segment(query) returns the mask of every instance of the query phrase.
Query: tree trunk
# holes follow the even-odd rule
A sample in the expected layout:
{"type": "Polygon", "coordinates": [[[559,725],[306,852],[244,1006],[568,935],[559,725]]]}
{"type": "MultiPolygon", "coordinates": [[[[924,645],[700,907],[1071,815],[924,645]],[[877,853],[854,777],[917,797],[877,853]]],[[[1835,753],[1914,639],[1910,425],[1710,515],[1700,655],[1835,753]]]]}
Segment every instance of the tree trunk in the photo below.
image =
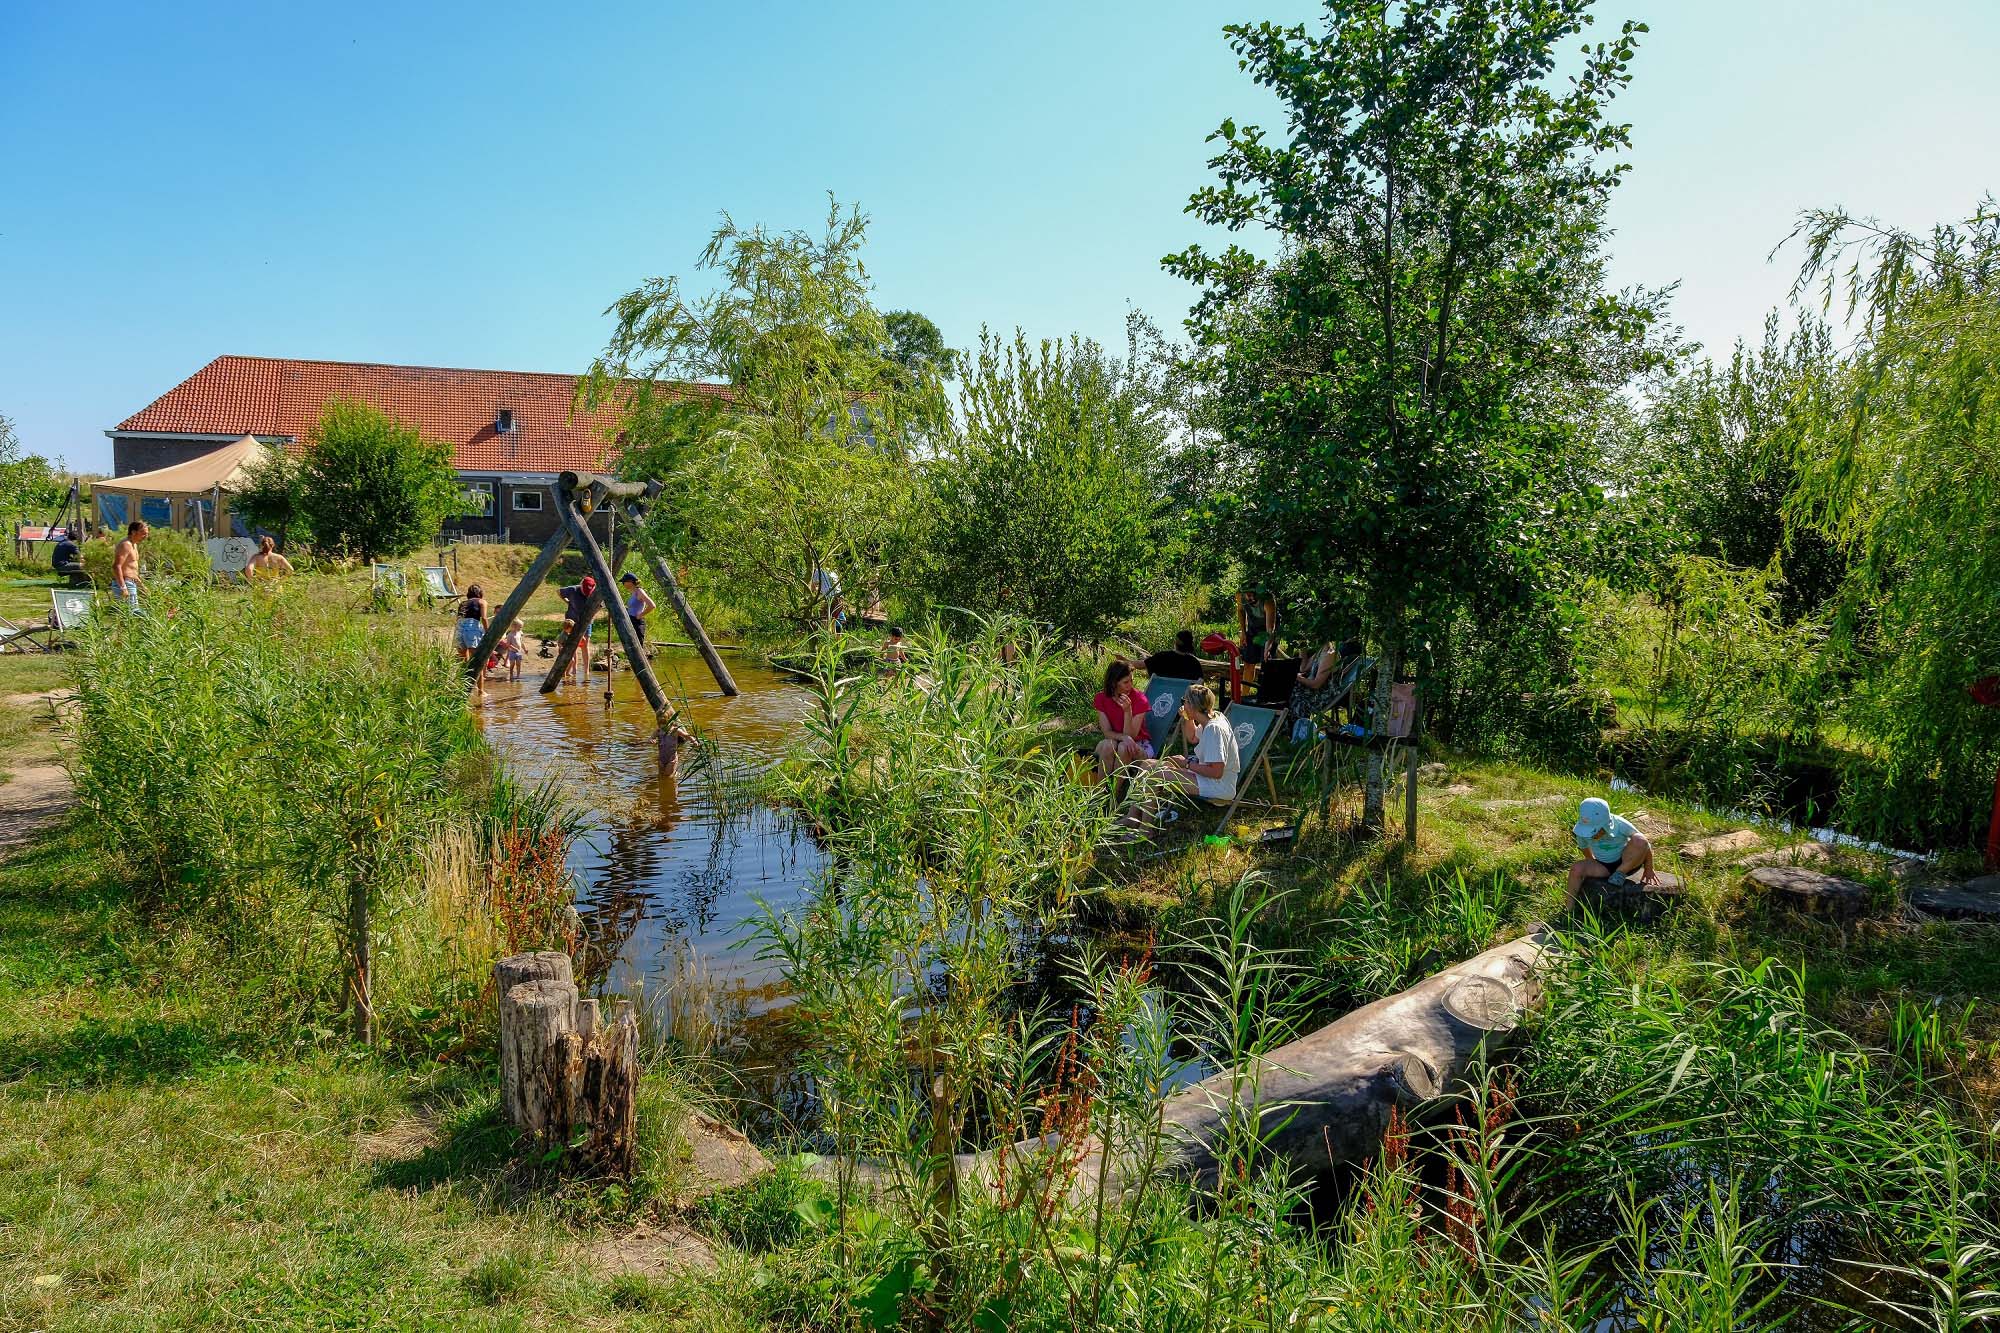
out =
{"type": "MultiPolygon", "coordinates": [[[[1475,956],[1265,1055],[1253,1071],[1223,1071],[1166,1099],[1159,1114],[1164,1135],[1156,1170],[1213,1187],[1235,1115],[1253,1115],[1266,1151],[1300,1173],[1319,1177],[1337,1166],[1362,1163],[1378,1152],[1393,1109],[1413,1113],[1460,1085],[1479,1057],[1505,1044],[1523,1012],[1541,1002],[1535,971],[1551,938],[1547,927],[1537,926],[1528,935],[1475,956]]],[[[1095,1140],[1084,1147],[1070,1197],[1091,1198],[1102,1182],[1113,1196],[1136,1184],[1143,1162],[1119,1158],[1107,1165],[1095,1140]]],[[[960,1168],[984,1179],[998,1174],[997,1152],[961,1156],[960,1168]]],[[[1004,1152],[1025,1161],[1053,1143],[1040,1139],[1014,1144],[1004,1152]]]]}
{"type": "Polygon", "coordinates": [[[502,1107],[509,1120],[537,1152],[572,1151],[588,1169],[615,1176],[629,1176],[634,1165],[638,1068],[636,1018],[630,1001],[617,1002],[610,1021],[601,1024],[596,1000],[579,1000],[567,955],[546,953],[505,958],[494,968],[500,1015],[502,1107]]]}
{"type": "Polygon", "coordinates": [[[1382,654],[1378,662],[1368,739],[1368,753],[1361,824],[1365,831],[1379,834],[1385,827],[1385,796],[1386,784],[1385,757],[1381,734],[1389,719],[1395,677],[1400,667],[1401,649],[1400,613],[1389,622],[1382,654]]]}
{"type": "Polygon", "coordinates": [[[348,925],[350,961],[350,990],[353,1007],[353,1021],[356,1039],[365,1046],[372,1045],[373,1031],[372,1016],[372,968],[369,905],[365,886],[359,883],[349,883],[348,925]]]}

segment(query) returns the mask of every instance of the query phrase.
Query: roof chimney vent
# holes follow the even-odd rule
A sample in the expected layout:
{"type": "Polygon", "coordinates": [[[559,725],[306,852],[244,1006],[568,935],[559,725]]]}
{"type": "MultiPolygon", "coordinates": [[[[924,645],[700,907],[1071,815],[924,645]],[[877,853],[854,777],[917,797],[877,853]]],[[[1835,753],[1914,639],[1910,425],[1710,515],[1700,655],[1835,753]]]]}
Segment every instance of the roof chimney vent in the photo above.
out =
{"type": "Polygon", "coordinates": [[[495,429],[498,434],[508,434],[513,433],[515,427],[513,410],[503,408],[499,410],[495,429]]]}

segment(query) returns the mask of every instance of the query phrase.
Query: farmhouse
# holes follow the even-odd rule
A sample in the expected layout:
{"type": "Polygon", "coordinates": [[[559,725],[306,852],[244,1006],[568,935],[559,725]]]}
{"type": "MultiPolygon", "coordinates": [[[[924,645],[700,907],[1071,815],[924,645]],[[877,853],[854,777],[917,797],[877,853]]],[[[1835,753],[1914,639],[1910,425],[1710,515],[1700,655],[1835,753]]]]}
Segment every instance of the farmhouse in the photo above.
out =
{"type": "MultiPolygon", "coordinates": [[[[115,477],[175,466],[228,447],[249,434],[268,444],[295,448],[309,433],[329,399],[361,401],[451,446],[457,474],[485,512],[451,521],[452,530],[537,543],[552,534],[557,524],[551,489],[559,472],[602,470],[613,463],[618,447],[615,409],[572,413],[576,375],[497,371],[223,355],[105,433],[112,439],[115,477]]],[[[709,386],[692,386],[695,392],[723,392],[709,386]]]]}

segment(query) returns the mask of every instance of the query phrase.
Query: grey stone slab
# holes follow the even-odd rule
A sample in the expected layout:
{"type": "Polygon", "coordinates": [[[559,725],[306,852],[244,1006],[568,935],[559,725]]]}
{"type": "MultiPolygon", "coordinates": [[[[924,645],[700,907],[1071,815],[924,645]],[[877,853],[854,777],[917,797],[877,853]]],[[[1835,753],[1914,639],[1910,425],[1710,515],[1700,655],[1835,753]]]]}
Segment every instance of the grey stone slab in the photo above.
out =
{"type": "Polygon", "coordinates": [[[1815,915],[1850,917],[1858,914],[1865,907],[1869,892],[1866,886],[1858,882],[1800,866],[1763,866],[1751,870],[1745,878],[1752,887],[1764,892],[1783,905],[1815,915]]]}

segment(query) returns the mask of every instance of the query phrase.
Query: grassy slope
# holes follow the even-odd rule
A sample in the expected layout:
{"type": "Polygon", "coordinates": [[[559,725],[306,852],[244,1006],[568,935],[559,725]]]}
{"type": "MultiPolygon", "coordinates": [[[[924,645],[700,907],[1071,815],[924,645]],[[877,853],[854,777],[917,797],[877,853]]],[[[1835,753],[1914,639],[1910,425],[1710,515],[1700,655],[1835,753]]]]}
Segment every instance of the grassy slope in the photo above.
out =
{"type": "MultiPolygon", "coordinates": [[[[245,1023],[195,959],[141,925],[77,830],[58,828],[0,866],[0,1328],[360,1327],[533,1328],[747,1327],[739,1300],[725,1297],[730,1271],[651,1283],[606,1275],[589,1260],[590,1244],[627,1229],[596,1194],[519,1188],[489,1072],[408,1069],[336,1049],[291,1048],[245,1023]]],[[[0,705],[0,756],[56,753],[45,712],[0,705]]],[[[59,684],[58,659],[0,656],[0,697],[59,684]]],[[[29,590],[11,587],[3,594],[14,610],[29,590]]]]}
{"type": "MultiPolygon", "coordinates": [[[[1359,846],[1309,820],[1299,848],[1265,854],[1236,842],[1219,850],[1180,833],[1163,856],[1130,859],[1112,870],[1117,883],[1105,896],[1104,909],[1115,922],[1134,930],[1158,929],[1207,909],[1221,889],[1252,868],[1292,892],[1270,937],[1303,951],[1302,961],[1321,965],[1334,945],[1327,924],[1363,882],[1387,883],[1403,903],[1435,895],[1435,876],[1457,876],[1488,885],[1499,906],[1498,938],[1560,912],[1566,868],[1574,856],[1569,831],[1577,798],[1606,794],[1620,813],[1641,812],[1672,827],[1674,833],[1656,839],[1658,866],[1687,880],[1687,902],[1655,923],[1634,926],[1630,966],[1666,972],[1697,987],[1702,963],[1751,962],[1769,956],[1804,969],[1809,995],[1820,1017],[1865,1039],[1879,1040],[1897,991],[1955,1008],[1970,998],[1981,1001],[1972,1036],[2000,1040],[2000,956],[1993,927],[1903,921],[1887,861],[1864,853],[1844,853],[1827,869],[1862,880],[1875,889],[1868,918],[1845,929],[1772,909],[1744,886],[1744,869],[1731,861],[1698,861],[1677,855],[1683,842],[1742,826],[1681,804],[1632,793],[1608,793],[1601,782],[1555,775],[1525,765],[1448,757],[1451,783],[1470,785],[1470,795],[1447,795],[1443,783],[1420,787],[1419,838],[1413,852],[1400,842],[1359,846]],[[1565,797],[1561,805],[1485,808],[1490,801],[1526,800],[1549,794],[1565,797]]],[[[1238,814],[1236,834],[1278,822],[1285,817],[1238,814]]],[[[1401,783],[1392,796],[1392,819],[1400,825],[1401,783]]],[[[1347,793],[1344,813],[1355,814],[1356,796],[1347,793]]],[[[1790,840],[1769,832],[1770,846],[1790,840]]]]}

